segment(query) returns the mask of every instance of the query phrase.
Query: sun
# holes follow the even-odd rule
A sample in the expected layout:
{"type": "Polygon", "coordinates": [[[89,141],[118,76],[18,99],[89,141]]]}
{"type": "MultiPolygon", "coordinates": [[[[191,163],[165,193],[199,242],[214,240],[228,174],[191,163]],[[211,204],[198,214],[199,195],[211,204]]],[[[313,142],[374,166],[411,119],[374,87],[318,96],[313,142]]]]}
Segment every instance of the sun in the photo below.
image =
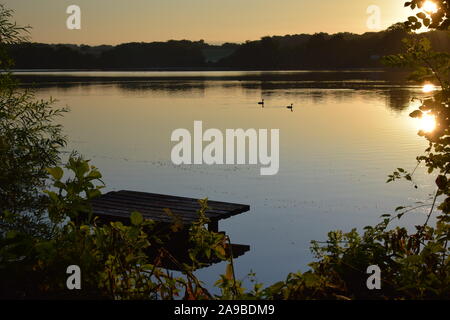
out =
{"type": "Polygon", "coordinates": [[[436,90],[435,86],[432,84],[425,84],[422,88],[422,92],[424,93],[428,93],[432,92],[436,90]]]}
{"type": "Polygon", "coordinates": [[[428,1],[425,1],[422,7],[423,10],[428,13],[436,13],[438,11],[438,7],[437,4],[432,1],[426,0],[428,1]]]}
{"type": "Polygon", "coordinates": [[[425,132],[425,133],[429,133],[433,132],[436,127],[436,119],[434,115],[428,114],[426,113],[420,118],[419,123],[419,129],[425,132]]]}

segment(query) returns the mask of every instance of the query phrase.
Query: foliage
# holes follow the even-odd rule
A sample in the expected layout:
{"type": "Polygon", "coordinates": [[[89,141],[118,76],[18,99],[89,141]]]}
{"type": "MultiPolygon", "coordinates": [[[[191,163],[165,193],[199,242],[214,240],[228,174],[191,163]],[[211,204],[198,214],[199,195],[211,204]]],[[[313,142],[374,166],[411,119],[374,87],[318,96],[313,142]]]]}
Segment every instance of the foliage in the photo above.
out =
{"type": "Polygon", "coordinates": [[[63,181],[64,170],[60,167],[48,168],[47,170],[53,180],[53,185],[58,192],[47,190],[43,191],[49,196],[49,202],[47,206],[50,221],[55,225],[59,224],[68,218],[78,221],[84,220],[91,221],[91,208],[88,202],[101,194],[102,185],[94,186],[94,181],[100,180],[102,176],[96,167],[89,165],[89,161],[84,161],[82,157],[77,157],[71,156],[69,159],[65,169],[74,173],[73,177],[69,178],[65,181],[63,181]]]}
{"type": "Polygon", "coordinates": [[[60,158],[60,150],[65,144],[61,126],[54,122],[66,110],[53,108],[54,100],[44,101],[45,100],[35,101],[33,93],[21,90],[17,87],[8,70],[12,63],[7,56],[7,45],[26,40],[22,35],[28,28],[19,27],[11,21],[12,12],[1,5],[0,10],[0,67],[1,71],[0,76],[0,212],[9,211],[17,220],[0,220],[0,233],[13,229],[20,229],[42,237],[46,232],[46,227],[43,221],[45,217],[45,197],[41,194],[45,187],[47,175],[46,168],[57,164],[60,158]]]}
{"type": "Polygon", "coordinates": [[[25,27],[16,26],[18,25],[11,21],[13,13],[12,10],[8,9],[2,4],[0,4],[0,45],[1,43],[0,52],[0,70],[7,70],[12,64],[12,60],[8,56],[6,52],[6,46],[23,42],[27,39],[22,35],[29,30],[25,27]]]}
{"type": "Polygon", "coordinates": [[[188,251],[192,262],[191,268],[194,270],[205,265],[205,263],[201,260],[210,260],[211,256],[215,256],[222,260],[226,260],[226,254],[225,249],[227,238],[224,234],[212,232],[208,231],[205,227],[210,221],[205,214],[208,208],[206,199],[200,201],[199,219],[190,227],[190,238],[193,243],[192,248],[188,251]]]}
{"type": "MultiPolygon", "coordinates": [[[[162,248],[153,259],[147,251],[153,246],[158,246],[164,240],[157,236],[157,226],[153,221],[144,219],[140,213],[134,211],[126,224],[119,221],[111,222],[101,222],[97,219],[91,219],[92,210],[90,206],[90,200],[99,195],[102,186],[101,175],[95,167],[89,166],[88,162],[81,157],[72,156],[65,167],[70,178],[64,178],[64,170],[60,167],[54,167],[48,170],[52,177],[54,191],[47,191],[49,216],[53,231],[50,239],[37,238],[19,230],[12,230],[0,237],[0,277],[2,281],[0,288],[0,296],[20,298],[55,298],[136,299],[173,299],[184,291],[186,298],[197,299],[211,297],[192,273],[192,269],[182,270],[186,277],[175,277],[160,266],[162,257],[171,254],[162,248]],[[70,265],[78,265],[83,273],[82,290],[72,292],[66,289],[66,268],[70,265]],[[23,278],[25,274],[32,275],[23,278]]],[[[190,230],[191,239],[196,245],[201,237],[218,238],[218,234],[207,235],[207,228],[197,225],[190,230]]],[[[14,219],[14,213],[4,212],[3,219],[14,219]]],[[[206,210],[206,202],[202,202],[202,211],[206,210]]],[[[196,249],[197,255],[202,252],[196,249]]]]}
{"type": "Polygon", "coordinates": [[[430,29],[444,30],[447,31],[450,26],[450,2],[447,0],[433,0],[432,2],[436,5],[437,9],[436,12],[426,12],[424,9],[424,5],[427,0],[414,0],[405,2],[404,7],[410,7],[412,10],[417,9],[421,9],[421,11],[414,16],[409,17],[405,23],[406,27],[417,30],[424,26],[430,29]]]}
{"type": "Polygon", "coordinates": [[[340,231],[330,232],[328,236],[328,241],[324,243],[313,242],[313,251],[316,255],[317,261],[310,264],[312,270],[305,273],[290,274],[285,282],[269,288],[269,292],[272,297],[284,299],[386,299],[450,299],[450,286],[448,249],[444,248],[440,237],[449,231],[440,226],[434,231],[428,227],[425,232],[418,226],[418,233],[410,235],[405,228],[387,229],[391,219],[386,218],[383,222],[374,227],[367,227],[363,235],[359,235],[355,229],[346,234],[340,231]],[[369,291],[366,285],[367,274],[366,270],[369,265],[378,265],[381,269],[381,290],[369,291]]]}

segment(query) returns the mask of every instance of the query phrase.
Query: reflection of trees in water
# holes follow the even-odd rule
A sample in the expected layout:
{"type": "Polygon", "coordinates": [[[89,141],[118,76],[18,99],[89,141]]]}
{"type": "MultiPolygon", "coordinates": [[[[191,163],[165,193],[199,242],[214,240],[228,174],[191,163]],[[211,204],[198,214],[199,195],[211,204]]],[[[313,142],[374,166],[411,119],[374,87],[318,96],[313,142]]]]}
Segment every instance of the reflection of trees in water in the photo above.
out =
{"type": "Polygon", "coordinates": [[[393,89],[385,92],[386,101],[386,105],[391,109],[395,111],[402,111],[409,107],[410,102],[413,96],[412,92],[406,89],[402,89],[398,88],[400,89],[393,89]]]}
{"type": "Polygon", "coordinates": [[[256,91],[260,91],[263,97],[289,99],[308,98],[316,105],[322,103],[329,97],[335,101],[352,103],[356,95],[361,95],[362,91],[369,99],[379,99],[384,96],[387,107],[395,111],[403,111],[408,107],[413,95],[410,89],[404,87],[392,88],[387,88],[389,84],[384,80],[347,80],[311,81],[307,80],[299,81],[269,81],[231,81],[222,79],[210,80],[191,80],[171,79],[146,81],[138,80],[102,80],[78,81],[72,77],[70,83],[49,78],[36,78],[32,81],[26,81],[22,86],[27,88],[50,89],[55,88],[64,92],[75,89],[80,89],[88,91],[98,90],[99,87],[117,89],[131,95],[142,94],[149,92],[168,95],[188,95],[199,97],[203,97],[208,89],[220,88],[229,90],[238,89],[243,90],[246,95],[253,96],[256,91]]]}
{"type": "Polygon", "coordinates": [[[148,81],[144,82],[140,81],[99,81],[77,82],[75,79],[69,82],[49,81],[40,81],[28,82],[22,84],[22,88],[37,89],[56,89],[65,92],[76,89],[81,89],[89,91],[104,88],[111,88],[123,91],[128,94],[139,94],[147,92],[153,92],[171,94],[187,94],[199,96],[203,96],[207,86],[204,81],[190,81],[186,82],[178,81],[148,81]]]}
{"type": "MultiPolygon", "coordinates": [[[[329,98],[340,103],[348,101],[349,104],[354,103],[355,97],[364,94],[367,98],[375,100],[382,100],[379,98],[384,98],[386,106],[393,111],[400,112],[408,108],[411,100],[414,96],[413,92],[407,88],[399,88],[391,89],[377,88],[375,91],[373,85],[366,85],[357,84],[341,86],[335,84],[326,86],[295,84],[281,86],[278,84],[273,85],[261,84],[260,87],[262,97],[301,99],[302,98],[310,99],[315,104],[325,103],[323,102],[329,98]],[[282,87],[286,90],[281,90],[282,87]]],[[[252,91],[258,89],[253,83],[251,86],[243,85],[247,91],[252,91]]]]}
{"type": "Polygon", "coordinates": [[[152,81],[148,82],[128,82],[115,84],[117,88],[131,94],[139,93],[140,94],[147,92],[152,92],[160,94],[163,93],[171,95],[187,94],[197,96],[204,96],[205,91],[207,86],[204,81],[181,82],[177,81],[165,81],[155,82],[152,81]]]}

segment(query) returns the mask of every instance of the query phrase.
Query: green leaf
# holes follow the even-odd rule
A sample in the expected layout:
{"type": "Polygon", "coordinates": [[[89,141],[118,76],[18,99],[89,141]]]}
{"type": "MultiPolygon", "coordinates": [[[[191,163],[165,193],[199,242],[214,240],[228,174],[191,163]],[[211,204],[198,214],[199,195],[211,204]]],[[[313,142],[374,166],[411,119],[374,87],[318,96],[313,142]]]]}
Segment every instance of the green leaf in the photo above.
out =
{"type": "Polygon", "coordinates": [[[424,19],[426,18],[426,14],[422,12],[420,12],[416,14],[417,17],[423,20],[424,19]]]}
{"type": "Polygon", "coordinates": [[[92,170],[89,174],[89,178],[94,179],[100,179],[102,178],[102,174],[97,170],[96,169],[92,170]]]}
{"type": "Polygon", "coordinates": [[[91,199],[98,197],[101,195],[101,191],[99,189],[95,189],[93,190],[89,190],[88,193],[88,198],[91,199]]]}
{"type": "Polygon", "coordinates": [[[413,111],[412,114],[411,112],[409,116],[413,118],[421,118],[423,114],[422,111],[418,110],[413,111]]]}
{"type": "Polygon", "coordinates": [[[269,290],[273,293],[278,293],[285,285],[285,283],[280,281],[269,287],[269,290]]]}
{"type": "Polygon", "coordinates": [[[61,179],[63,176],[63,172],[62,168],[58,167],[53,167],[55,168],[47,168],[47,172],[56,180],[61,180],[61,179]]]}
{"type": "Polygon", "coordinates": [[[447,186],[447,180],[446,176],[442,175],[439,175],[436,180],[436,185],[438,186],[440,190],[445,190],[447,186]]]}
{"type": "Polygon", "coordinates": [[[52,191],[46,191],[48,190],[44,191],[50,198],[52,201],[57,202],[59,200],[58,195],[58,194],[52,191]]]}
{"type": "Polygon", "coordinates": [[[130,219],[132,224],[138,226],[136,225],[141,225],[143,222],[143,217],[140,213],[135,211],[131,214],[130,219]]]}
{"type": "Polygon", "coordinates": [[[139,236],[140,233],[138,228],[133,227],[128,230],[128,234],[131,239],[136,240],[139,236]]]}
{"type": "Polygon", "coordinates": [[[6,234],[6,239],[13,239],[17,237],[18,233],[17,231],[13,230],[12,231],[8,231],[6,234]]]}

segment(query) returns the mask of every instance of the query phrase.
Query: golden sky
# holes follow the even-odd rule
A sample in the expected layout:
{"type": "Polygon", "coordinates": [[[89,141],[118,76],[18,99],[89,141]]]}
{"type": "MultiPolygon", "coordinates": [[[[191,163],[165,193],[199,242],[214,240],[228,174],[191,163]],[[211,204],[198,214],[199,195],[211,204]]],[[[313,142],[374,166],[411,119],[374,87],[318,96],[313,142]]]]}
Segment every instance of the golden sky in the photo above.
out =
{"type": "Polygon", "coordinates": [[[403,19],[411,12],[403,7],[405,0],[69,0],[0,0],[8,7],[15,10],[15,17],[18,23],[32,26],[32,40],[37,42],[54,43],[114,44],[126,42],[141,41],[145,42],[175,39],[204,40],[211,43],[230,42],[242,42],[246,40],[256,40],[263,36],[323,32],[334,33],[344,31],[359,33],[370,31],[366,23],[369,16],[366,11],[370,5],[378,5],[381,11],[380,21],[382,29],[403,19]],[[68,30],[66,26],[66,8],[70,5],[78,5],[81,9],[81,30],[68,30]]]}

